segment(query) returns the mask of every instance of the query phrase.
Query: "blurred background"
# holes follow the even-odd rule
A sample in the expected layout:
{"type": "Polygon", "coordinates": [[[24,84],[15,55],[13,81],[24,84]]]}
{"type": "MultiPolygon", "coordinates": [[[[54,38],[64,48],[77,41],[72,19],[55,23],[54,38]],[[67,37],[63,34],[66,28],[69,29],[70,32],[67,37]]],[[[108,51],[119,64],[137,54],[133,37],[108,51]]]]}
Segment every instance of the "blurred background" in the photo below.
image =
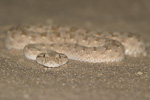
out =
{"type": "Polygon", "coordinates": [[[148,0],[0,0],[0,25],[10,25],[26,23],[53,23],[65,25],[82,26],[84,26],[90,28],[100,28],[103,30],[108,30],[135,31],[136,28],[145,26],[144,30],[145,32],[149,31],[147,30],[149,26],[150,20],[150,1],[148,0]]]}

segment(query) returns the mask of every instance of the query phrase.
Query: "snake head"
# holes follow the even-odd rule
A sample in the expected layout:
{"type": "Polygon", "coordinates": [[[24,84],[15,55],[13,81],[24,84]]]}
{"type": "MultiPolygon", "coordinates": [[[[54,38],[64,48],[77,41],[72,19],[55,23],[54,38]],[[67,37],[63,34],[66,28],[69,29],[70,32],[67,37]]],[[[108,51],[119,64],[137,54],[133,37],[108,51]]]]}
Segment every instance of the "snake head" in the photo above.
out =
{"type": "Polygon", "coordinates": [[[38,55],[37,55],[36,59],[37,63],[38,63],[47,67],[58,67],[67,63],[68,62],[68,58],[65,54],[54,52],[50,52],[46,53],[41,53],[38,55]]]}

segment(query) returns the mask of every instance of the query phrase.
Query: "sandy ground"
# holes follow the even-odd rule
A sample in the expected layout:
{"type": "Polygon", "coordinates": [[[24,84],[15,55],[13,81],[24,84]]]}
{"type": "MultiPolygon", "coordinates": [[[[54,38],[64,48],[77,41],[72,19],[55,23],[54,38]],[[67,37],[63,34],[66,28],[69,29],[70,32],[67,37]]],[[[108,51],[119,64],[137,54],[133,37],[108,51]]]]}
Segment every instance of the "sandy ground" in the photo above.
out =
{"type": "Polygon", "coordinates": [[[150,0],[0,0],[0,100],[150,100],[150,43],[150,0]],[[69,63],[59,68],[47,69],[33,61],[28,60],[23,56],[22,51],[8,51],[4,46],[4,42],[5,31],[11,26],[19,24],[24,24],[26,23],[30,24],[35,23],[44,23],[49,24],[54,23],[60,25],[66,25],[71,26],[84,27],[88,28],[92,30],[117,31],[128,31],[135,32],[139,33],[146,42],[148,55],[145,57],[140,56],[135,58],[127,56],[123,62],[107,64],[103,63],[99,64],[94,64],[70,60],[69,63]]]}

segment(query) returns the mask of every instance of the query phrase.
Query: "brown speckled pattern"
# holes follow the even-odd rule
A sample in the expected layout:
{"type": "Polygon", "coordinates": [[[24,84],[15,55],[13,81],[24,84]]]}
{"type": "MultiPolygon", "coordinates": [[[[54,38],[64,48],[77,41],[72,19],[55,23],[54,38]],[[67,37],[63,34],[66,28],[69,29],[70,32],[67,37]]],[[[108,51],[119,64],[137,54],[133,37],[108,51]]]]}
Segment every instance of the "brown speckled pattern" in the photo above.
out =
{"type": "Polygon", "coordinates": [[[123,32],[95,32],[80,28],[61,26],[56,26],[38,25],[34,25],[26,26],[28,25],[24,25],[20,26],[14,27],[7,31],[7,33],[5,41],[5,46],[9,49],[24,49],[25,56],[29,59],[36,60],[37,55],[42,52],[46,53],[52,50],[53,52],[53,50],[59,53],[65,54],[69,59],[72,59],[81,61],[97,63],[106,62],[114,62],[123,60],[125,55],[137,56],[143,54],[141,55],[146,55],[145,49],[145,45],[144,43],[137,34],[130,33],[126,32],[122,33],[123,32]]]}

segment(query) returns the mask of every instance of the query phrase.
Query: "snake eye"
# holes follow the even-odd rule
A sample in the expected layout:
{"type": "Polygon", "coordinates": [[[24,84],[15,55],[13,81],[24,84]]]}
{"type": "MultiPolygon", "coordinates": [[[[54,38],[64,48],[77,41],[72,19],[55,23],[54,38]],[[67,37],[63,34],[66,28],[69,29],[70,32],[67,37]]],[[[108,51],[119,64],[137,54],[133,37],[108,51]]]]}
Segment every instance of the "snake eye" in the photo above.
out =
{"type": "Polygon", "coordinates": [[[45,58],[45,54],[43,54],[44,59],[45,58]]]}
{"type": "Polygon", "coordinates": [[[59,55],[59,58],[61,58],[61,55],[59,55]]]}
{"type": "Polygon", "coordinates": [[[62,57],[58,54],[57,53],[56,58],[60,58],[62,57]]]}
{"type": "Polygon", "coordinates": [[[47,53],[42,56],[45,58],[49,58],[49,53],[48,55],[47,53]]]}
{"type": "Polygon", "coordinates": [[[45,57],[45,54],[42,53],[37,56],[38,57],[45,57]]]}

